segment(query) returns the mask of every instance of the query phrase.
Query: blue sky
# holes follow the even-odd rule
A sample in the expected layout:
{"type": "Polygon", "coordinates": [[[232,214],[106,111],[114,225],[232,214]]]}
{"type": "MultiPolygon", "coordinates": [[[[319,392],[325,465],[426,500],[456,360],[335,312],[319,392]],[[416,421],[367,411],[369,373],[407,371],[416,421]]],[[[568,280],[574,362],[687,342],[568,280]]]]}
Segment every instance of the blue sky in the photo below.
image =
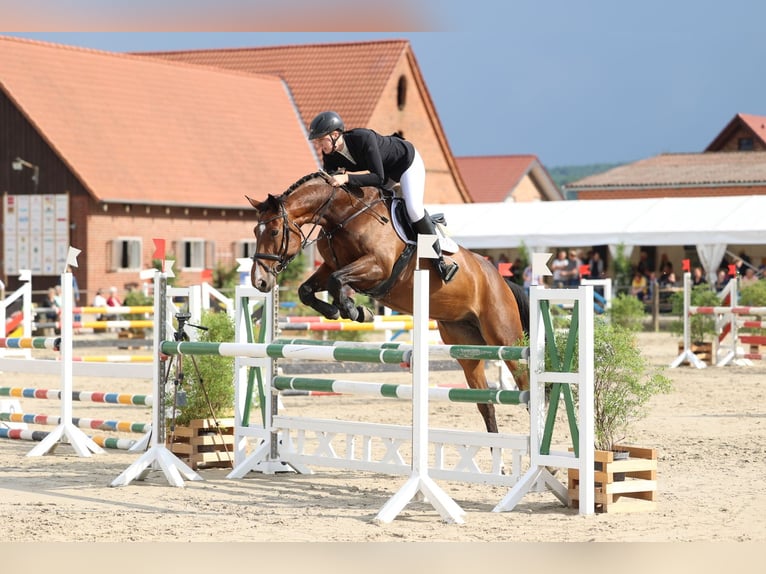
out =
{"type": "Polygon", "coordinates": [[[516,1],[489,8],[480,0],[470,4],[447,0],[441,5],[431,3],[415,16],[402,11],[395,29],[427,31],[371,32],[12,32],[39,39],[112,51],[161,50],[268,45],[311,42],[352,41],[381,38],[409,39],[455,156],[535,153],[547,167],[633,161],[665,152],[701,152],[737,113],[766,115],[766,45],[763,41],[763,24],[766,20],[766,2],[755,0],[646,0],[638,4],[599,0],[581,1],[516,1]]]}

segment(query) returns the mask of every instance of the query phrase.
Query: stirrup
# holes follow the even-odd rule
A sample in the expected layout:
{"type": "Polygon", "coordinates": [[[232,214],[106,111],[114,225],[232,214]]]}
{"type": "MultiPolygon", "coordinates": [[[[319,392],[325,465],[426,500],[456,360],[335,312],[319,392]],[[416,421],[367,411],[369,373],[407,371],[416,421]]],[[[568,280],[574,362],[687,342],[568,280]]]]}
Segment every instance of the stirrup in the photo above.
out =
{"type": "Polygon", "coordinates": [[[457,272],[459,268],[458,264],[454,262],[449,265],[444,259],[440,259],[437,264],[438,270],[442,278],[445,283],[449,283],[453,279],[457,272]]]}

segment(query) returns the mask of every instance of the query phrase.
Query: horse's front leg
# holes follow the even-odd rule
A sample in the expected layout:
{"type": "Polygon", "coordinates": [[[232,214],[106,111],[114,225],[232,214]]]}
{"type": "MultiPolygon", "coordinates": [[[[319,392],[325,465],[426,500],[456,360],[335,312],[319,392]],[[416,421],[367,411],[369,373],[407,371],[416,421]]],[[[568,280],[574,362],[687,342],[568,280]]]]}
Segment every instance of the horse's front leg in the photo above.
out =
{"type": "Polygon", "coordinates": [[[369,308],[356,305],[354,300],[345,291],[344,287],[352,284],[357,281],[372,281],[376,284],[385,279],[383,271],[372,256],[363,257],[340,269],[330,274],[327,283],[328,292],[332,297],[335,304],[340,311],[341,317],[360,322],[374,322],[374,313],[369,308]]]}
{"type": "Polygon", "coordinates": [[[337,306],[318,299],[315,294],[321,291],[325,291],[329,276],[332,270],[323,263],[299,288],[298,292],[300,300],[303,304],[312,308],[325,317],[329,319],[338,319],[341,313],[337,306]]]}

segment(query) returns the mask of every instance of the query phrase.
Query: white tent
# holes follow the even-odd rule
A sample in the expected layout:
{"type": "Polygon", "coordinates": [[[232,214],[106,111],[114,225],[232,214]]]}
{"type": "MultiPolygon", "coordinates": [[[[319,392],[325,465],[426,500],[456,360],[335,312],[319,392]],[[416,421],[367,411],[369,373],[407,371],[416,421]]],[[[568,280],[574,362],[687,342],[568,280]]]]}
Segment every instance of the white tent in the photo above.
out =
{"type": "Polygon", "coordinates": [[[726,197],[664,198],[562,201],[548,202],[450,204],[426,206],[430,213],[444,213],[447,218],[449,233],[458,243],[470,249],[514,248],[523,244],[530,248],[555,246],[634,245],[766,244],[766,196],[730,196],[726,197]]]}
{"type": "Polygon", "coordinates": [[[603,245],[616,246],[622,244],[630,251],[634,245],[695,245],[703,265],[712,279],[728,245],[766,245],[766,196],[739,196],[722,197],[662,198],[564,201],[517,203],[490,203],[427,205],[429,213],[445,213],[450,235],[461,245],[470,249],[509,249],[524,245],[532,251],[558,246],[573,247],[603,245]]]}

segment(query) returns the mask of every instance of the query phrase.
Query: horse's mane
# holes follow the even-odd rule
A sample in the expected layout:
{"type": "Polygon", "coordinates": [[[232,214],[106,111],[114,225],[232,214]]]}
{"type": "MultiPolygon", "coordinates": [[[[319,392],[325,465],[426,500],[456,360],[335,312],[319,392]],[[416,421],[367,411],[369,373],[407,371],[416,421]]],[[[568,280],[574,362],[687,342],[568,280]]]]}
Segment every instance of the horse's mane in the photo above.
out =
{"type": "Polygon", "coordinates": [[[288,188],[280,197],[285,197],[290,195],[294,191],[308,181],[315,178],[319,177],[325,180],[326,182],[330,183],[330,175],[323,171],[318,171],[306,175],[302,177],[291,185],[288,188]]]}

